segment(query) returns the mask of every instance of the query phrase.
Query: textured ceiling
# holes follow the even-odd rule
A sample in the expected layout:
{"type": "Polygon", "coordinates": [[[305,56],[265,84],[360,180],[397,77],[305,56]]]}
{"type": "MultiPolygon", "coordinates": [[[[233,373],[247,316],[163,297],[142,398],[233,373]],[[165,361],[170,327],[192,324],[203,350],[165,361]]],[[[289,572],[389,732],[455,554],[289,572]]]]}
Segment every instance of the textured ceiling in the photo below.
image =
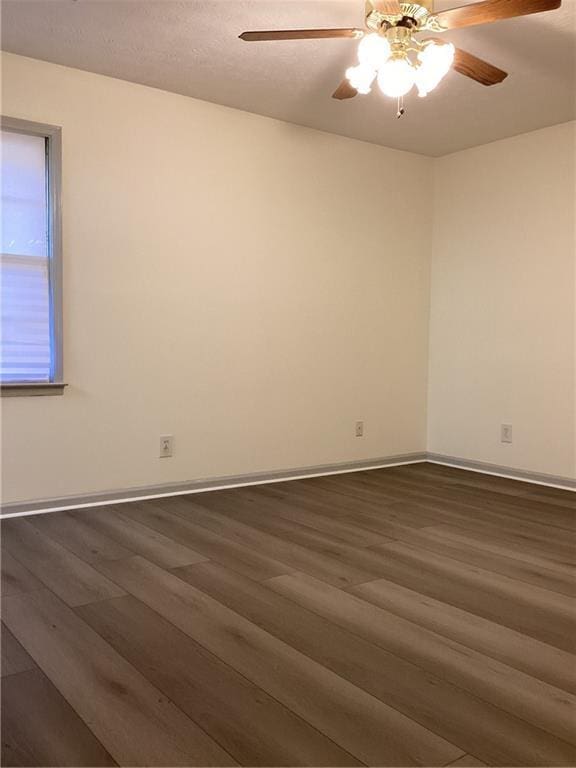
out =
{"type": "MultiPolygon", "coordinates": [[[[446,39],[510,72],[503,84],[486,88],[452,71],[426,100],[410,94],[405,117],[396,120],[395,103],[378,92],[341,103],[329,97],[349,65],[354,63],[357,44],[353,39],[245,43],[236,36],[249,29],[363,26],[363,0],[162,0],[2,0],[2,48],[7,51],[131,81],[391,147],[436,156],[576,118],[576,0],[564,0],[561,10],[444,34],[446,39]]],[[[436,0],[436,10],[467,3],[456,0],[436,0]]]]}

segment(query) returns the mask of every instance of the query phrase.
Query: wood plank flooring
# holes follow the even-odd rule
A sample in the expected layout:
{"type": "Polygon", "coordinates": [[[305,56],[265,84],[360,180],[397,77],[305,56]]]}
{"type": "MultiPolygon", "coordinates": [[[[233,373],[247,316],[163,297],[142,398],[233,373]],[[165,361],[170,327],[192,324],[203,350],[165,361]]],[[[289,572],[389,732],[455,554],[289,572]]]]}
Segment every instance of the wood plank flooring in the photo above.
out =
{"type": "Polygon", "coordinates": [[[2,765],[13,766],[576,766],[576,496],[571,493],[429,464],[407,466],[13,519],[2,520],[2,765]]]}

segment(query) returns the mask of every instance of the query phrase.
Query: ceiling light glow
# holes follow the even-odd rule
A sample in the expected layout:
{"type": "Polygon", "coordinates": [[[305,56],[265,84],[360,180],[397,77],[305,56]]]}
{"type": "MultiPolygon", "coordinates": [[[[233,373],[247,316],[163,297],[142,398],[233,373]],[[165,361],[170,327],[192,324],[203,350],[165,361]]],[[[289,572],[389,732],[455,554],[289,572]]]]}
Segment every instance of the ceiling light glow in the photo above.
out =
{"type": "Polygon", "coordinates": [[[371,89],[371,86],[376,76],[376,70],[362,63],[354,67],[351,67],[346,70],[346,76],[352,87],[356,89],[358,93],[364,95],[369,93],[371,89]]]}
{"type": "Polygon", "coordinates": [[[408,93],[415,84],[416,70],[407,58],[391,58],[380,68],[378,76],[378,85],[382,93],[390,97],[400,97],[408,93]]]}
{"type": "Polygon", "coordinates": [[[425,45],[422,51],[419,52],[417,57],[419,64],[416,70],[415,83],[418,89],[419,96],[424,97],[437,86],[450,69],[453,63],[455,50],[454,46],[450,43],[446,44],[439,44],[432,42],[425,45]]]}
{"type": "Polygon", "coordinates": [[[387,39],[375,33],[364,35],[358,46],[358,59],[361,65],[365,65],[375,71],[389,58],[391,52],[390,45],[387,39]]]}
{"type": "Polygon", "coordinates": [[[365,35],[358,45],[358,65],[347,68],[346,76],[352,87],[360,94],[368,94],[376,77],[380,89],[384,95],[394,98],[402,98],[416,85],[420,96],[424,97],[437,86],[450,69],[454,61],[455,49],[452,44],[430,40],[418,41],[407,27],[391,27],[384,32],[365,35]]]}

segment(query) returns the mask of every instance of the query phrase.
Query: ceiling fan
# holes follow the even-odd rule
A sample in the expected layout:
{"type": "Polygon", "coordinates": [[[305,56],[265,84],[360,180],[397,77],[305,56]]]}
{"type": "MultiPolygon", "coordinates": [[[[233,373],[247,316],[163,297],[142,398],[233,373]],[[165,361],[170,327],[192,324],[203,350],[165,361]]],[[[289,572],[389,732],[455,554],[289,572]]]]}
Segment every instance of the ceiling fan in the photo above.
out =
{"type": "Polygon", "coordinates": [[[333,94],[333,98],[341,100],[370,92],[374,80],[386,96],[402,98],[416,85],[420,96],[425,96],[436,87],[451,67],[461,74],[487,86],[499,83],[507,77],[506,72],[491,64],[436,37],[416,38],[421,33],[439,33],[449,30],[552,10],[561,6],[561,0],[486,0],[438,12],[433,11],[433,0],[420,0],[416,2],[403,2],[399,0],[367,0],[365,12],[365,28],[317,29],[304,29],[243,32],[239,37],[245,41],[264,41],[348,38],[359,40],[358,51],[358,65],[346,69],[346,76],[333,94]]]}

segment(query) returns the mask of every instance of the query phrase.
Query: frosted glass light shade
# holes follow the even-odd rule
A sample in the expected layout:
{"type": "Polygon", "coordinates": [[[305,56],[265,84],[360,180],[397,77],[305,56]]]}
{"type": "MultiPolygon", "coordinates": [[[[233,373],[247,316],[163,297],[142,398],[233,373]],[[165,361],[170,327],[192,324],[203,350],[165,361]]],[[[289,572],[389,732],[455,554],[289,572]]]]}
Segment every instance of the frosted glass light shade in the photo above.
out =
{"type": "Polygon", "coordinates": [[[417,86],[420,96],[425,96],[436,87],[452,66],[454,58],[455,48],[451,43],[445,44],[430,43],[418,55],[419,65],[416,70],[415,82],[417,86]]]}
{"type": "Polygon", "coordinates": [[[346,70],[346,77],[350,83],[359,93],[364,95],[370,92],[372,84],[376,76],[376,71],[367,65],[361,64],[354,67],[351,67],[346,70]]]}
{"type": "Polygon", "coordinates": [[[371,33],[362,38],[358,47],[358,57],[360,64],[368,67],[373,70],[378,70],[386,61],[390,55],[390,46],[387,39],[375,33],[371,33]]]}
{"type": "Polygon", "coordinates": [[[382,92],[386,95],[392,97],[399,97],[408,93],[413,86],[415,81],[416,71],[407,59],[390,59],[379,69],[378,80],[378,84],[382,92]]]}

